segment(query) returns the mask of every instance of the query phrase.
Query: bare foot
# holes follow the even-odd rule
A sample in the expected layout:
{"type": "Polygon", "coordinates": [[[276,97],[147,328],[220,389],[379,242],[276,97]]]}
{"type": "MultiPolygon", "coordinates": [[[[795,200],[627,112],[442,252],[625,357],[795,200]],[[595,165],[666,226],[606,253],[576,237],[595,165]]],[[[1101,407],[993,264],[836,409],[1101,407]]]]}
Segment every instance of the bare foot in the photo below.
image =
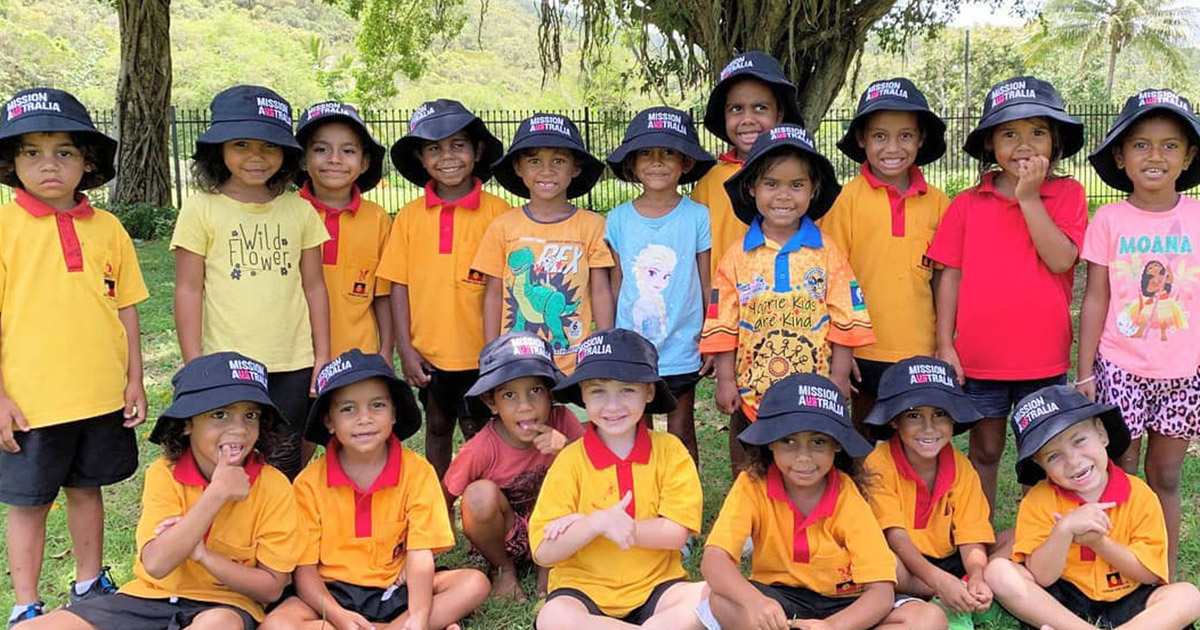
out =
{"type": "Polygon", "coordinates": [[[515,570],[499,570],[492,583],[491,596],[506,599],[513,599],[519,602],[523,603],[527,601],[527,597],[522,590],[518,579],[515,570]]]}
{"type": "Polygon", "coordinates": [[[1047,624],[1043,624],[1045,625],[1042,625],[1040,630],[1054,630],[1054,628],[1047,624]]]}

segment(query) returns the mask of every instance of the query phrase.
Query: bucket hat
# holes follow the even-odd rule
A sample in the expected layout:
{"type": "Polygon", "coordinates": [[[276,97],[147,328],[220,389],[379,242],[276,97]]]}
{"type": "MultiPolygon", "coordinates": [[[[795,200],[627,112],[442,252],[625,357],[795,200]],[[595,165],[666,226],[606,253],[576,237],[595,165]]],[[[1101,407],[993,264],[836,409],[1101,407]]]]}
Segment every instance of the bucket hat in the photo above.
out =
{"type": "Polygon", "coordinates": [[[507,153],[492,165],[492,172],[499,183],[510,192],[520,197],[531,198],[529,189],[515,171],[514,162],[522,150],[534,148],[557,148],[571,150],[579,161],[580,174],[573,178],[568,187],[567,198],[575,198],[587,194],[604,173],[605,164],[589,153],[576,125],[568,117],[558,114],[536,113],[520,123],[507,153]]]}
{"type": "Polygon", "coordinates": [[[804,121],[799,109],[797,88],[786,76],[778,60],[763,51],[748,51],[732,59],[721,71],[718,82],[713,88],[709,97],[703,122],[708,130],[726,143],[733,144],[725,128],[725,105],[728,93],[735,83],[746,78],[754,78],[767,84],[774,93],[783,116],[781,122],[803,126],[804,121]]]}
{"type": "MultiPolygon", "coordinates": [[[[1113,148],[1136,121],[1149,114],[1156,112],[1165,112],[1173,114],[1179,118],[1190,140],[1191,146],[1200,146],[1200,122],[1194,114],[1189,100],[1168,89],[1147,89],[1129,97],[1101,143],[1089,156],[1089,160],[1102,180],[1111,187],[1126,192],[1133,192],[1133,183],[1123,169],[1117,166],[1113,152],[1113,148]]],[[[1193,159],[1191,163],[1179,176],[1175,183],[1175,191],[1187,190],[1200,183],[1200,160],[1193,159]]]]}
{"type": "Polygon", "coordinates": [[[237,139],[248,139],[270,142],[289,150],[299,153],[302,149],[292,132],[291,105],[275,92],[265,87],[250,85],[236,85],[215,95],[210,105],[211,117],[210,127],[196,140],[197,147],[203,144],[218,144],[237,139]]]}
{"type": "Polygon", "coordinates": [[[652,107],[638,113],[628,126],[621,144],[608,157],[607,162],[613,173],[624,181],[633,181],[625,171],[624,162],[629,155],[642,149],[667,148],[690,158],[694,161],[694,166],[680,177],[679,184],[688,184],[699,180],[716,162],[715,158],[702,147],[691,117],[687,112],[668,107],[652,107]]]}
{"type": "Polygon", "coordinates": [[[658,353],[654,345],[636,332],[618,328],[611,328],[591,334],[579,345],[577,353],[578,363],[573,373],[558,383],[554,390],[561,401],[583,406],[579,383],[591,379],[609,379],[626,382],[655,384],[655,396],[645,409],[646,414],[667,413],[675,409],[676,401],[665,381],[658,375],[658,353]]]}
{"type": "Polygon", "coordinates": [[[279,421],[281,414],[269,396],[267,370],[262,363],[235,352],[220,352],[199,357],[187,364],[174,375],[172,382],[174,390],[172,402],[156,421],[149,438],[152,443],[161,444],[170,425],[175,422],[183,422],[195,416],[238,402],[252,402],[261,406],[265,417],[273,421],[279,421]]]}
{"type": "Polygon", "coordinates": [[[806,157],[820,180],[818,194],[812,198],[805,215],[814,222],[825,215],[833,204],[841,190],[832,163],[817,150],[809,132],[801,126],[785,124],[776,127],[760,135],[753,145],[745,163],[724,185],[732,204],[736,216],[747,225],[759,214],[754,198],[747,190],[750,185],[749,176],[756,164],[771,153],[788,147],[798,150],[806,157]]]}
{"type": "Polygon", "coordinates": [[[738,435],[738,439],[748,445],[764,446],[798,432],[809,431],[823,433],[835,439],[850,458],[864,458],[873,448],[855,429],[850,420],[848,407],[840,389],[830,379],[814,374],[806,373],[791,375],[771,385],[761,399],[756,420],[738,435]]]}
{"type": "MultiPolygon", "coordinates": [[[[321,124],[333,120],[345,123],[354,128],[365,141],[363,149],[370,159],[368,169],[357,178],[355,183],[360,192],[366,192],[374,188],[382,178],[386,149],[372,137],[366,124],[362,119],[357,109],[352,105],[335,101],[327,101],[312,105],[302,112],[295,136],[301,146],[306,145],[310,136],[321,124]]],[[[301,169],[296,172],[295,183],[301,186],[311,178],[305,170],[301,169]]]]}
{"type": "Polygon", "coordinates": [[[322,368],[317,377],[317,396],[308,415],[304,436],[308,441],[318,444],[327,444],[332,437],[325,425],[325,419],[335,390],[370,378],[380,378],[385,381],[391,394],[395,413],[393,432],[401,441],[411,436],[420,428],[421,416],[411,389],[404,382],[397,378],[393,369],[379,354],[366,354],[356,348],[341,354],[322,368]]]}
{"type": "Polygon", "coordinates": [[[479,362],[479,378],[465,394],[469,404],[482,405],[478,398],[482,395],[493,390],[503,384],[524,377],[543,377],[556,384],[564,377],[555,364],[549,342],[532,333],[521,331],[514,331],[503,335],[486,344],[481,351],[479,362]]]}
{"type": "Polygon", "coordinates": [[[1056,385],[1043,388],[1030,394],[1017,403],[1011,422],[1018,446],[1016,469],[1018,482],[1025,485],[1033,485],[1045,477],[1045,472],[1033,459],[1034,455],[1053,438],[1077,423],[1092,418],[1099,418],[1106,430],[1108,437],[1107,451],[1110,458],[1115,459],[1123,454],[1130,444],[1130,434],[1118,407],[1094,403],[1073,388],[1065,385],[1056,385]]]}
{"type": "Polygon", "coordinates": [[[393,165],[404,178],[418,186],[425,186],[431,178],[418,156],[424,142],[443,140],[465,129],[472,141],[484,143],[482,155],[475,161],[473,175],[486,183],[492,176],[492,164],[503,155],[503,145],[487,128],[482,120],[457,101],[448,99],[438,99],[424,103],[414,111],[409,120],[408,133],[393,144],[390,152],[393,165]]]}
{"type": "Polygon", "coordinates": [[[922,166],[937,160],[946,152],[945,136],[946,126],[944,121],[930,109],[925,95],[907,78],[899,77],[872,83],[861,95],[856,112],[847,131],[837,143],[838,148],[855,162],[862,163],[867,160],[865,149],[858,144],[857,132],[872,114],[882,111],[901,111],[912,112],[918,116],[924,137],[922,144],[916,154],[915,165],[922,166]]]}
{"type": "MultiPolygon", "coordinates": [[[[115,156],[118,144],[116,140],[100,132],[95,126],[86,108],[71,94],[61,90],[45,87],[36,87],[20,91],[5,103],[0,115],[0,143],[28,133],[48,133],[61,132],[86,135],[92,139],[97,149],[96,162],[92,173],[85,173],[78,187],[79,191],[91,189],[110,181],[115,175],[115,156]]],[[[20,183],[14,170],[0,182],[16,188],[20,183]]]]}
{"type": "Polygon", "coordinates": [[[1033,117],[1045,117],[1057,124],[1062,145],[1060,158],[1065,159],[1076,153],[1082,148],[1084,140],[1084,124],[1067,113],[1061,97],[1052,84],[1029,75],[1006,80],[994,85],[985,99],[981,119],[974,129],[969,133],[962,149],[977,160],[995,161],[994,155],[984,149],[985,140],[993,128],[1006,122],[1033,117]]]}
{"type": "Polygon", "coordinates": [[[895,431],[889,424],[897,415],[909,409],[921,406],[937,407],[946,411],[953,421],[953,432],[957,434],[965,431],[983,416],[976,410],[963,390],[958,386],[956,372],[950,364],[932,357],[916,356],[898,362],[887,368],[881,375],[876,404],[863,422],[872,436],[879,441],[890,438],[895,431]]]}

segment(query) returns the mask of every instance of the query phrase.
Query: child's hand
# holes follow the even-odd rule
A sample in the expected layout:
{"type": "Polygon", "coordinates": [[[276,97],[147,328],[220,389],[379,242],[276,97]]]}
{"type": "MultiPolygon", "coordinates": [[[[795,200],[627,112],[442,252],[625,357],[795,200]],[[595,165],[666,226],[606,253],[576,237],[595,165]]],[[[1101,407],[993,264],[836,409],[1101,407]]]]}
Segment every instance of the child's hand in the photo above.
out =
{"type": "Polygon", "coordinates": [[[711,376],[715,375],[714,368],[714,355],[706,354],[702,356],[702,364],[697,372],[701,376],[711,376]]]}
{"type": "Polygon", "coordinates": [[[319,374],[322,368],[330,362],[331,358],[327,356],[316,356],[314,359],[314,365],[311,371],[309,394],[311,398],[317,396],[317,382],[319,374]]]}
{"type": "Polygon", "coordinates": [[[627,506],[631,503],[633,496],[632,491],[627,491],[620,501],[612,507],[592,514],[593,518],[598,518],[598,527],[599,533],[613,542],[622,550],[627,550],[634,545],[635,524],[633,519],[626,511],[627,506]]]}
{"type": "Polygon", "coordinates": [[[789,626],[789,622],[781,605],[776,601],[762,594],[758,599],[752,602],[747,602],[745,606],[747,617],[748,626],[757,630],[786,630],[789,626]]]}
{"type": "MultiPolygon", "coordinates": [[[[154,531],[154,536],[157,538],[172,527],[182,521],[183,516],[174,516],[164,519],[157,525],[154,531]]],[[[197,563],[201,562],[208,549],[202,537],[189,553],[189,558],[197,563]]]]}
{"type": "Polygon", "coordinates": [[[21,450],[14,437],[14,430],[19,430],[23,432],[29,432],[31,428],[20,409],[12,399],[6,396],[0,396],[0,448],[9,453],[16,453],[21,450]]]}
{"type": "Polygon", "coordinates": [[[239,501],[245,499],[250,493],[250,479],[244,468],[236,461],[236,456],[231,453],[228,446],[219,446],[218,451],[218,456],[215,468],[210,482],[209,489],[215,491],[227,501],[239,501]]]}
{"type": "Polygon", "coordinates": [[[554,520],[547,524],[544,529],[545,536],[545,540],[554,540],[566,532],[569,527],[576,522],[584,518],[583,514],[573,513],[554,520]]]}
{"type": "Polygon", "coordinates": [[[977,602],[970,592],[966,583],[952,575],[942,571],[932,586],[937,596],[952,610],[956,612],[970,612],[976,609],[977,602]]]}
{"type": "Polygon", "coordinates": [[[343,608],[340,613],[329,615],[329,619],[333,626],[338,630],[376,630],[375,626],[359,613],[352,611],[343,608]]]}
{"type": "Polygon", "coordinates": [[[1080,545],[1094,548],[1100,544],[1107,535],[1107,533],[1095,530],[1091,530],[1075,536],[1074,535],[1073,541],[1080,545]]]}
{"type": "Polygon", "coordinates": [[[715,401],[719,410],[725,414],[733,414],[739,407],[741,402],[741,398],[737,388],[736,379],[732,378],[727,379],[717,378],[717,385],[715,395],[715,401]]]}
{"type": "Polygon", "coordinates": [[[563,434],[548,425],[542,424],[538,424],[535,429],[538,433],[533,442],[534,445],[541,454],[548,455],[556,455],[566,446],[566,439],[563,434]]]}
{"type": "Polygon", "coordinates": [[[432,372],[434,368],[415,348],[410,346],[398,348],[401,362],[402,377],[408,385],[415,387],[425,387],[429,383],[432,372]]]}
{"type": "Polygon", "coordinates": [[[1106,511],[1117,504],[1113,502],[1105,502],[1103,503],[1088,503],[1080,506],[1064,516],[1057,513],[1053,514],[1057,521],[1054,528],[1060,528],[1070,534],[1073,540],[1082,535],[1094,532],[1106,535],[1111,528],[1111,521],[1106,511]]]}
{"type": "Polygon", "coordinates": [[[143,384],[139,381],[130,381],[127,385],[124,392],[124,408],[123,412],[124,418],[123,427],[128,428],[133,428],[145,422],[147,407],[147,399],[143,384]]]}
{"type": "Polygon", "coordinates": [[[977,606],[974,611],[981,612],[985,611],[991,606],[993,598],[993,594],[990,588],[984,580],[981,572],[974,576],[969,577],[967,583],[967,590],[977,602],[977,606]]]}
{"type": "Polygon", "coordinates": [[[1016,198],[1020,201],[1025,200],[1031,201],[1040,199],[1040,189],[1049,171],[1049,158],[1042,156],[1034,156],[1020,163],[1015,191],[1016,198]]]}
{"type": "Polygon", "coordinates": [[[1096,384],[1094,376],[1091,376],[1090,379],[1085,382],[1078,382],[1073,386],[1077,391],[1085,396],[1094,403],[1096,400],[1096,384]]]}
{"type": "Polygon", "coordinates": [[[947,347],[938,347],[935,357],[949,364],[954,368],[958,385],[961,386],[965,384],[965,376],[957,351],[951,346],[947,347]]]}
{"type": "Polygon", "coordinates": [[[830,379],[841,391],[844,397],[848,400],[851,398],[853,392],[858,391],[852,387],[849,373],[842,373],[840,374],[831,374],[830,379]]]}

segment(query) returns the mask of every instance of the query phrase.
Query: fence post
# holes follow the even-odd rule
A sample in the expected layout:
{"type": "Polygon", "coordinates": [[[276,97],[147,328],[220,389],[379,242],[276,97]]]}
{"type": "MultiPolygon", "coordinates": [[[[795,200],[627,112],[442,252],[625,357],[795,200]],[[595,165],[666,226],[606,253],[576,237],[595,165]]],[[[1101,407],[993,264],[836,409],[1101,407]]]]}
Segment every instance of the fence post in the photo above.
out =
{"type": "MultiPolygon", "coordinates": [[[[588,151],[595,156],[595,150],[592,143],[590,107],[585,107],[584,112],[584,141],[588,151]]],[[[587,205],[588,209],[595,211],[595,207],[593,193],[595,186],[587,192],[587,205]]]]}
{"type": "Polygon", "coordinates": [[[170,110],[172,152],[174,164],[175,178],[176,208],[179,209],[182,205],[182,194],[181,171],[178,135],[177,128],[176,106],[171,104],[170,110]]]}

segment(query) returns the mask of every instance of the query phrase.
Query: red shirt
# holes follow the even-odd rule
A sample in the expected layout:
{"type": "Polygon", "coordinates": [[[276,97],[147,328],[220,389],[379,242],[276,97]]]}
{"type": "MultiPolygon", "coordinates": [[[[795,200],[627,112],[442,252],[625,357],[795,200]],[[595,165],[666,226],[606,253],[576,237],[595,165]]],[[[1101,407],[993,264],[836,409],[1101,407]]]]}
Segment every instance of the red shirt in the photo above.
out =
{"type": "MultiPolygon", "coordinates": [[[[999,194],[993,186],[994,174],[987,174],[980,185],[962,192],[951,202],[927,253],[933,261],[962,270],[957,306],[955,347],[966,375],[976,379],[1023,380],[1063,375],[1069,368],[1072,333],[1070,314],[1074,269],[1053,274],[1039,258],[1018,202],[999,194]]],[[[1039,193],[1051,219],[1079,249],[1087,226],[1087,203],[1083,187],[1070,177],[1045,181],[1039,193]]]]}

